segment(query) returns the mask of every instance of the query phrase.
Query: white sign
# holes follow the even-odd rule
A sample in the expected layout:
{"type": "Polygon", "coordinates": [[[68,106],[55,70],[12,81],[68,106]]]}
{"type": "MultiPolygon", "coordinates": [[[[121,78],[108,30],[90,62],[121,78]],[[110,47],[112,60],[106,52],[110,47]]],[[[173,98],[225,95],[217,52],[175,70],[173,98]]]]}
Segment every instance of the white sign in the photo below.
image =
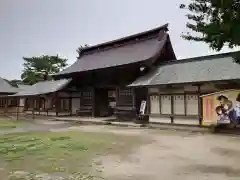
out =
{"type": "Polygon", "coordinates": [[[140,110],[140,114],[143,115],[145,114],[146,102],[144,99],[141,103],[140,110]]]}

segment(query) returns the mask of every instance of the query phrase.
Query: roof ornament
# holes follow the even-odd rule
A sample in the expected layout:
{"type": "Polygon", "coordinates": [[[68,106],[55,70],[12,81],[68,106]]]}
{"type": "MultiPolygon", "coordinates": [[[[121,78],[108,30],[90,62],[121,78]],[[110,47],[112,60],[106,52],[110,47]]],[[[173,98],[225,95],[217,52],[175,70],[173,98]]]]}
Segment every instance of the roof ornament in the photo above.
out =
{"type": "Polygon", "coordinates": [[[78,59],[83,55],[82,52],[84,48],[82,45],[76,50],[78,54],[78,58],[77,56],[78,59]]]}
{"type": "Polygon", "coordinates": [[[158,40],[161,41],[166,34],[166,32],[162,30],[161,30],[158,35],[158,40]]]}

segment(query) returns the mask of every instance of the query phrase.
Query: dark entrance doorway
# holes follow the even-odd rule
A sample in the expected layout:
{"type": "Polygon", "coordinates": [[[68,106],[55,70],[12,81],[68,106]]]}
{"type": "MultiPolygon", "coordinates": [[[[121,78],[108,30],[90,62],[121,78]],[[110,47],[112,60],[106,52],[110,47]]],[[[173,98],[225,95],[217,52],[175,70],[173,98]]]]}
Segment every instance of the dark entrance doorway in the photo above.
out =
{"type": "Polygon", "coordinates": [[[95,91],[95,117],[106,117],[114,115],[114,109],[116,105],[116,90],[112,88],[96,88],[95,91]]]}

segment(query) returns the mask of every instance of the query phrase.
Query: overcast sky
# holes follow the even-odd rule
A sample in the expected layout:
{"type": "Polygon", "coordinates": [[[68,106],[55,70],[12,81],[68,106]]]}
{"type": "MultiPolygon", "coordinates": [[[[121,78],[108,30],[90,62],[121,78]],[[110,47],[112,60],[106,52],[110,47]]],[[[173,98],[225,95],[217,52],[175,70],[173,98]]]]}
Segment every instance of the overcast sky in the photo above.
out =
{"type": "MultiPolygon", "coordinates": [[[[75,62],[77,56],[76,49],[81,45],[87,44],[91,45],[119,38],[128,35],[151,29],[169,22],[169,32],[174,50],[178,58],[183,58],[187,57],[200,56],[215,53],[211,51],[206,44],[194,42],[189,42],[184,40],[180,37],[181,33],[187,31],[186,26],[187,19],[184,11],[179,9],[179,4],[187,2],[189,0],[95,0],[0,0],[0,76],[9,79],[19,78],[22,70],[23,56],[36,56],[44,54],[53,55],[58,54],[69,59],[68,64],[75,62]]],[[[227,47],[222,52],[230,51],[227,47]]]]}

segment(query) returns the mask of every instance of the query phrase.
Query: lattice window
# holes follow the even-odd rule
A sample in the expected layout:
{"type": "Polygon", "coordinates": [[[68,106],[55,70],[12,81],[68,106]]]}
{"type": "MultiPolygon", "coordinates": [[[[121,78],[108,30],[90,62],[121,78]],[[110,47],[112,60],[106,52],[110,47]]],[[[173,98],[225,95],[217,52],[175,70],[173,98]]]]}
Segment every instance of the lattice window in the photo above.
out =
{"type": "Polygon", "coordinates": [[[132,96],[132,90],[130,89],[123,89],[125,90],[120,90],[119,93],[120,96],[132,96]]]}
{"type": "Polygon", "coordinates": [[[92,92],[90,91],[84,91],[86,92],[82,92],[82,98],[86,99],[87,100],[91,100],[92,98],[92,92]]]}
{"type": "Polygon", "coordinates": [[[132,89],[126,88],[128,89],[121,89],[119,90],[119,94],[118,105],[125,106],[132,106],[133,104],[133,94],[132,89]]]}

